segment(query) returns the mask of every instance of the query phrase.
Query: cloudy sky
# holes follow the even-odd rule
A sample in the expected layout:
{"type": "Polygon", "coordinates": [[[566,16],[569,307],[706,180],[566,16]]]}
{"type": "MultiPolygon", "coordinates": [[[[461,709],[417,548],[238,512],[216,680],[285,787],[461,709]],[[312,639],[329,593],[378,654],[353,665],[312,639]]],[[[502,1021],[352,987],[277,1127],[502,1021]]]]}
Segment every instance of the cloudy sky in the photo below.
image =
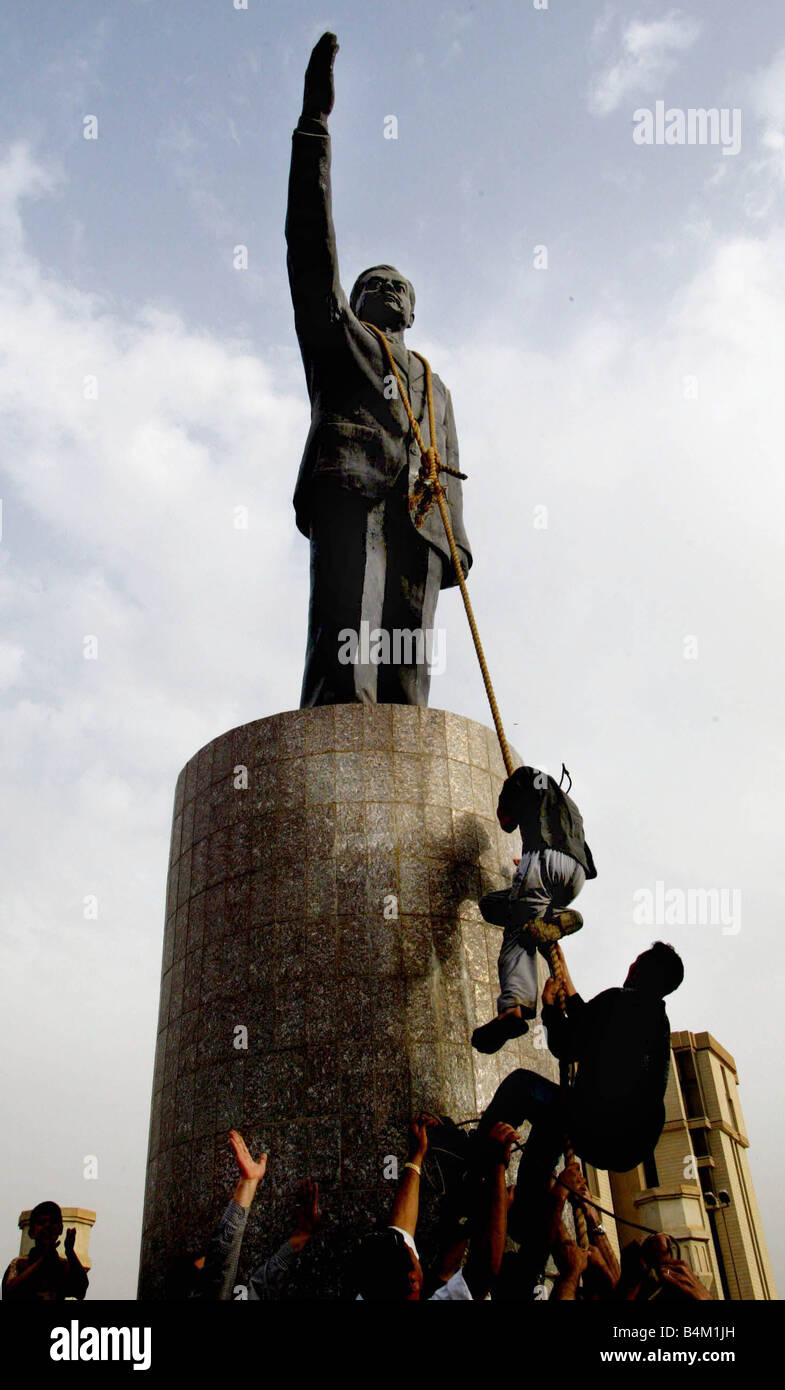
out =
{"type": "MultiPolygon", "coordinates": [[[[0,19],[5,81],[0,99],[0,407],[2,411],[2,830],[3,1261],[16,1253],[18,1211],[45,1196],[95,1209],[93,1296],[135,1296],[172,795],[178,770],[199,747],[233,725],[297,706],[304,646],[308,558],[289,501],[309,417],[285,274],[283,228],[289,146],[310,46],[327,27],[340,37],[333,132],[335,213],[344,286],[374,260],[396,263],[417,286],[417,320],[409,338],[451,387],[461,444],[468,530],[474,545],[473,596],[509,736],[530,763],[571,770],[600,874],[581,898],[587,926],[568,948],[572,971],[584,994],[622,980],[627,962],[658,933],[674,940],[688,973],[669,1010],[673,1027],[711,1031],[737,1059],[762,1219],[781,1287],[785,1284],[785,1221],[780,1198],[782,931],[782,442],[785,426],[785,29],[768,0],[684,4],[501,0],[478,4],[261,2],[44,0],[33,8],[11,0],[0,19]],[[736,924],[647,928],[632,920],[636,891],[664,885],[740,892],[736,924]],[[635,112],[657,105],[739,110],[742,146],[635,143],[635,112]],[[85,1155],[97,1156],[98,1180],[83,1179],[85,1155]],[[235,246],[248,247],[248,269],[233,268],[235,246]],[[248,530],[234,529],[235,507],[248,507],[248,530]],[[397,116],[398,139],[384,139],[387,116],[397,116]],[[84,919],[87,895],[97,898],[98,918],[84,919]],[[97,660],[85,660],[85,637],[97,639],[97,660]]],[[[459,601],[451,592],[438,610],[449,635],[446,672],[432,684],[432,704],[488,722],[459,601]]]]}

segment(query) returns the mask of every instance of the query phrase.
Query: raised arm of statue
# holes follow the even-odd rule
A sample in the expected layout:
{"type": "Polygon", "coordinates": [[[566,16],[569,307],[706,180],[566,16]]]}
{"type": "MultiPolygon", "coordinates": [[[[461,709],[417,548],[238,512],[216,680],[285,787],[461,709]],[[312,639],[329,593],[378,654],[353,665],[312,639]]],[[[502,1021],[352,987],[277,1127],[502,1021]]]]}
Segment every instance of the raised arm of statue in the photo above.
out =
{"type": "Polygon", "coordinates": [[[309,119],[316,119],[326,124],[334,104],[334,84],[333,71],[335,56],[339,48],[336,36],[329,32],[325,32],[313,49],[305,75],[302,116],[309,119]]]}
{"type": "Polygon", "coordinates": [[[347,305],[340,284],[337,252],[331,207],[330,148],[327,119],[334,105],[333,64],[338,45],[334,34],[325,33],[314,48],[306,70],[302,113],[293,137],[286,224],[287,262],[297,333],[302,347],[318,348],[347,305]]]}

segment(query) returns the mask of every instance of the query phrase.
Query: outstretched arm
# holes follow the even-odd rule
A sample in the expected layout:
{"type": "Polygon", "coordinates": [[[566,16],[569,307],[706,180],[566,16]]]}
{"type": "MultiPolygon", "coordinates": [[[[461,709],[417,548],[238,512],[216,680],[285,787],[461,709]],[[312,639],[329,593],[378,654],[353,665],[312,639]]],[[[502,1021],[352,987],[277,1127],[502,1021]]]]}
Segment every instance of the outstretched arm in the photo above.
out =
{"type": "Polygon", "coordinates": [[[593,1264],[598,1275],[604,1275],[611,1290],[615,1289],[620,1277],[620,1268],[615,1252],[601,1223],[601,1216],[595,1204],[579,1162],[574,1160],[560,1173],[556,1188],[562,1208],[570,1191],[578,1200],[586,1219],[590,1242],[588,1263],[593,1264]]]}
{"type": "Polygon", "coordinates": [[[420,1181],[421,1168],[428,1148],[428,1127],[436,1123],[434,1117],[420,1116],[417,1120],[413,1121],[410,1128],[410,1158],[404,1171],[404,1175],[397,1192],[390,1218],[389,1224],[402,1230],[414,1237],[419,1211],[420,1181]]]}
{"type": "Polygon", "coordinates": [[[551,1301],[576,1301],[580,1280],[588,1265],[588,1253],[570,1239],[562,1226],[560,1234],[551,1250],[559,1271],[559,1278],[555,1281],[551,1296],[551,1301]]]}
{"type": "Polygon", "coordinates": [[[497,1122],[490,1131],[491,1151],[483,1196],[484,1212],[477,1227],[471,1233],[469,1254],[464,1271],[464,1277],[474,1300],[485,1299],[499,1273],[506,1241],[508,1201],[506,1183],[506,1172],[513,1142],[518,1138],[516,1131],[504,1122],[497,1122]]]}
{"type": "Polygon", "coordinates": [[[301,1183],[297,1194],[298,1204],[295,1228],[286,1242],[254,1271],[249,1280],[248,1287],[249,1302],[280,1297],[302,1251],[323,1223],[323,1215],[319,1208],[318,1184],[308,1177],[301,1183]]]}
{"type": "Polygon", "coordinates": [[[198,1297],[209,1300],[230,1300],[233,1295],[240,1255],[248,1214],[259,1184],[266,1172],[267,1154],[263,1153],[257,1162],[253,1160],[242,1135],[232,1129],[229,1139],[239,1170],[239,1177],[231,1200],[223,1213],[207,1247],[198,1297]]]}
{"type": "Polygon", "coordinates": [[[301,343],[318,340],[332,324],[343,299],[340,286],[337,253],[331,205],[330,144],[327,121],[334,104],[333,64],[338,48],[336,36],[328,32],[323,35],[314,48],[306,71],[302,113],[293,137],[286,223],[287,263],[297,331],[301,343]]]}
{"type": "Polygon", "coordinates": [[[240,1172],[240,1176],[233,1195],[233,1200],[237,1205],[249,1210],[251,1206],[259,1183],[265,1175],[267,1162],[267,1154],[263,1153],[258,1161],[254,1161],[241,1134],[233,1129],[228,1136],[240,1172]]]}
{"type": "Polygon", "coordinates": [[[334,105],[334,79],[333,74],[334,60],[339,48],[336,36],[328,31],[323,34],[313,49],[305,75],[302,116],[308,119],[315,119],[326,124],[334,105]]]}

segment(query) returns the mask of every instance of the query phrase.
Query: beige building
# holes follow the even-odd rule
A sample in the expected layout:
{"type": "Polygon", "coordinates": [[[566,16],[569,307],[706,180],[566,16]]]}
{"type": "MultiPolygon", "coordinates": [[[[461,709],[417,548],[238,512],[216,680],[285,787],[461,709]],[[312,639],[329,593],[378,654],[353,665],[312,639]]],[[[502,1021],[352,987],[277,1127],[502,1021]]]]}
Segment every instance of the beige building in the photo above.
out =
{"type": "MultiPolygon", "coordinates": [[[[671,1067],[665,1100],[666,1124],[651,1160],[626,1174],[586,1174],[592,1190],[604,1196],[609,1185],[617,1216],[673,1235],[680,1242],[682,1255],[716,1299],[771,1300],[777,1296],[746,1154],[749,1145],[738,1095],[738,1080],[734,1058],[708,1033],[675,1032],[671,1035],[672,1051],[671,1067]]],[[[620,1223],[617,1228],[621,1247],[644,1234],[620,1223]]]]}

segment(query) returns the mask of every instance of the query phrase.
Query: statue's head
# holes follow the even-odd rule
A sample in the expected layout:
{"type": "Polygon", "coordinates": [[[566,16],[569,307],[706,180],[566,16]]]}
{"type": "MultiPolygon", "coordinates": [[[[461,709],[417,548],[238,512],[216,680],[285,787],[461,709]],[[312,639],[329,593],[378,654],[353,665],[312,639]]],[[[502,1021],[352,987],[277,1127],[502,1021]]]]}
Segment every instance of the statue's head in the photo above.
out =
{"type": "Polygon", "coordinates": [[[357,278],[350,295],[350,307],[359,318],[372,323],[382,329],[402,330],[410,327],[414,319],[415,292],[411,283],[391,265],[377,265],[366,270],[357,278]]]}

